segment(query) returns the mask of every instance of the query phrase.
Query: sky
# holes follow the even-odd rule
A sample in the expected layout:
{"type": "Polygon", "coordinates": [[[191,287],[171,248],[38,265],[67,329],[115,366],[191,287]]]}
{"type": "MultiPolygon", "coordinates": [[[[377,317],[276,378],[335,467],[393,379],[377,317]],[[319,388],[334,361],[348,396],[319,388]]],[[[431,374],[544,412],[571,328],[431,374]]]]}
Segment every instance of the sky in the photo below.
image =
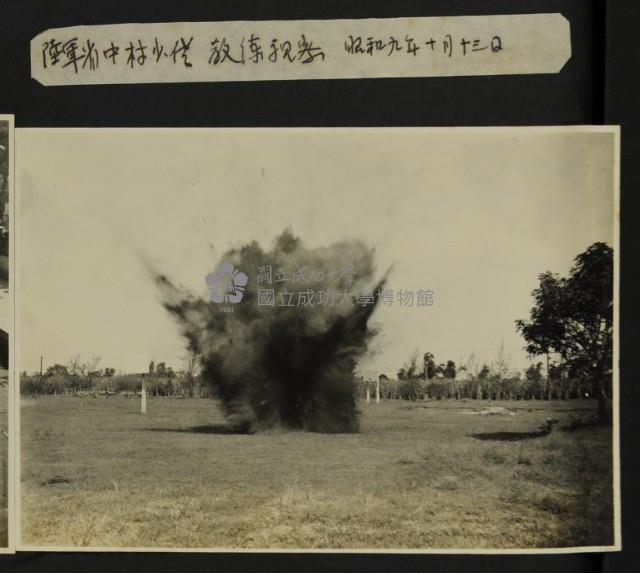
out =
{"type": "Polygon", "coordinates": [[[276,236],[289,226],[310,249],[345,239],[359,239],[374,247],[379,277],[392,265],[387,287],[406,290],[431,289],[435,294],[433,307],[377,307],[371,322],[379,331],[359,369],[393,374],[415,353],[433,352],[438,363],[451,359],[460,364],[474,353],[480,363],[495,360],[501,345],[513,369],[523,369],[529,362],[513,321],[528,317],[538,275],[547,270],[567,275],[574,257],[596,241],[614,244],[614,137],[611,132],[509,129],[505,130],[361,129],[148,130],[60,129],[17,129],[17,193],[19,353],[19,370],[31,372],[55,363],[66,363],[72,356],[101,357],[100,366],[130,372],[145,372],[153,359],[182,369],[186,355],[177,327],[163,308],[148,265],[206,298],[205,276],[214,270],[224,251],[254,239],[268,249],[276,236]]]}

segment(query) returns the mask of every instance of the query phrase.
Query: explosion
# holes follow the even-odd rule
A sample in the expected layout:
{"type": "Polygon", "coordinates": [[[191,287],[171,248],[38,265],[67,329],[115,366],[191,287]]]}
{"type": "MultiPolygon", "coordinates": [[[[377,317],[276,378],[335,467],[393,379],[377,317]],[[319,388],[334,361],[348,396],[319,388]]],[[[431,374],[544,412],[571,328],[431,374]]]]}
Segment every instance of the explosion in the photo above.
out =
{"type": "Polygon", "coordinates": [[[368,321],[377,304],[379,290],[384,286],[385,278],[373,285],[373,250],[359,241],[346,241],[315,249],[307,249],[289,230],[277,237],[271,251],[264,251],[255,241],[225,253],[215,272],[206,277],[212,293],[208,301],[172,284],[165,275],[156,275],[164,306],[177,321],[190,351],[199,358],[203,380],[211,387],[230,423],[239,431],[253,432],[277,426],[316,432],[356,432],[360,424],[356,402],[356,379],[354,372],[358,360],[366,351],[368,342],[375,332],[368,327],[368,321]]]}

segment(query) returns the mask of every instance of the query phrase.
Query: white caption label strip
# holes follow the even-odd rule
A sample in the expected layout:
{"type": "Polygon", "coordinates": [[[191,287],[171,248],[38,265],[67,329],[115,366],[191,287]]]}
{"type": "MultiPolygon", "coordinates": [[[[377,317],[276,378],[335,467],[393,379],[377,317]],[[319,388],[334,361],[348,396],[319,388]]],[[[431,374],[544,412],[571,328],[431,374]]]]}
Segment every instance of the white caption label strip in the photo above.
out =
{"type": "Polygon", "coordinates": [[[560,13],[547,14],[342,20],[251,21],[132,24],[81,26],[46,30],[31,41],[31,76],[43,85],[110,84],[363,78],[459,76],[558,73],[571,56],[570,24],[560,13]]]}

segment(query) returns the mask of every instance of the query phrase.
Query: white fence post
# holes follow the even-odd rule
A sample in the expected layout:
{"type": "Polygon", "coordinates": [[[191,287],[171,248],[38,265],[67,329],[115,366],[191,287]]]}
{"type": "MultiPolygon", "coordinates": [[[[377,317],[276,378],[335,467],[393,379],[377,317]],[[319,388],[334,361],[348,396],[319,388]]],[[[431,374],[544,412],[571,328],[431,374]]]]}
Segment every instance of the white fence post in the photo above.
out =
{"type": "Polygon", "coordinates": [[[141,414],[146,414],[147,406],[147,400],[145,384],[144,378],[142,381],[141,402],[141,414]]]}

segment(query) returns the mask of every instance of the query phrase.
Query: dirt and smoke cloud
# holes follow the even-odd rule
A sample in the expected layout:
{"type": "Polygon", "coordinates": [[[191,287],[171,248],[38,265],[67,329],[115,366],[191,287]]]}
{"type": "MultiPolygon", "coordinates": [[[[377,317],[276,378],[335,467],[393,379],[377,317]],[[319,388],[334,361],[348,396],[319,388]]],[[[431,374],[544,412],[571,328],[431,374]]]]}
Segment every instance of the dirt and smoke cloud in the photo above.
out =
{"type": "Polygon", "coordinates": [[[164,306],[177,321],[189,348],[199,359],[203,379],[212,389],[229,421],[238,429],[251,432],[277,426],[319,432],[357,432],[359,424],[354,371],[358,360],[366,351],[369,340],[375,333],[367,324],[378,302],[377,294],[386,279],[374,281],[373,249],[358,241],[346,241],[312,249],[305,248],[300,239],[287,230],[277,237],[271,249],[266,251],[254,241],[224,254],[215,270],[206,277],[211,296],[208,301],[176,286],[165,275],[156,275],[164,306]]]}

